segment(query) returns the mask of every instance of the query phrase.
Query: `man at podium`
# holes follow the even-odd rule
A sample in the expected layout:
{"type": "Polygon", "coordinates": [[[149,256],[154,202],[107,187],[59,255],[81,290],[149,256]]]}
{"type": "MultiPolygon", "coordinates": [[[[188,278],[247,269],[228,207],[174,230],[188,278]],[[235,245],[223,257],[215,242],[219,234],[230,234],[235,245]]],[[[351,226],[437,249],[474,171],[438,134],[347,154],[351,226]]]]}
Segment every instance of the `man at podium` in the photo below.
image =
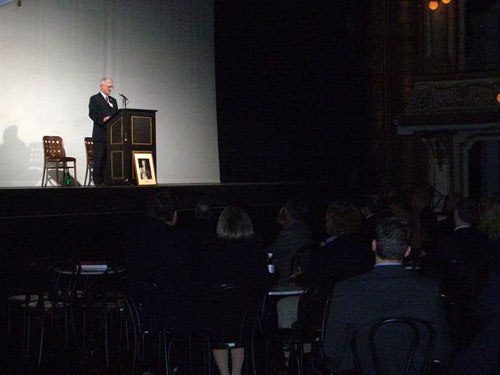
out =
{"type": "Polygon", "coordinates": [[[93,129],[92,136],[94,144],[94,161],[93,176],[94,184],[97,186],[103,185],[104,181],[104,176],[106,161],[106,130],[105,123],[112,115],[118,111],[118,105],[116,99],[110,96],[110,94],[113,88],[113,80],[109,78],[103,78],[100,82],[100,92],[90,97],[89,106],[89,116],[93,121],[93,129]]]}

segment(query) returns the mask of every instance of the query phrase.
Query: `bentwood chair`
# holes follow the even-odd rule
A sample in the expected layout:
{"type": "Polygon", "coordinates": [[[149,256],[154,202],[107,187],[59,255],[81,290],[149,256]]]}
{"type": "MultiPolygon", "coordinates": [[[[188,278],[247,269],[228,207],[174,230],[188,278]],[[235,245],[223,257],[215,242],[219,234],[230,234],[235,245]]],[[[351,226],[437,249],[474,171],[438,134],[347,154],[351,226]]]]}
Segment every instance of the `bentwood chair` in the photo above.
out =
{"type": "Polygon", "coordinates": [[[90,137],[85,137],[84,140],[86,152],[86,158],[87,164],[85,177],[84,181],[84,185],[86,185],[90,186],[92,180],[94,164],[94,152],[93,139],[90,137]],[[88,181],[87,183],[87,179],[88,177],[88,181]]]}
{"type": "Polygon", "coordinates": [[[435,337],[435,331],[429,322],[403,317],[388,317],[377,320],[368,330],[368,348],[372,362],[361,361],[360,346],[366,347],[366,343],[361,345],[364,329],[360,328],[351,334],[351,347],[354,358],[354,363],[359,374],[363,374],[367,369],[362,367],[371,366],[377,375],[403,375],[415,374],[424,375],[429,373],[435,337]]]}
{"type": "Polygon", "coordinates": [[[42,179],[42,186],[46,186],[50,177],[48,172],[51,170],[55,170],[55,178],[56,184],[60,184],[59,173],[61,168],[64,174],[69,169],[73,169],[74,175],[74,180],[76,185],[76,158],[72,157],[67,157],[66,154],[62,138],[58,136],[43,136],[44,156],[44,163],[42,179]],[[72,165],[68,165],[68,163],[72,163],[72,165]]]}

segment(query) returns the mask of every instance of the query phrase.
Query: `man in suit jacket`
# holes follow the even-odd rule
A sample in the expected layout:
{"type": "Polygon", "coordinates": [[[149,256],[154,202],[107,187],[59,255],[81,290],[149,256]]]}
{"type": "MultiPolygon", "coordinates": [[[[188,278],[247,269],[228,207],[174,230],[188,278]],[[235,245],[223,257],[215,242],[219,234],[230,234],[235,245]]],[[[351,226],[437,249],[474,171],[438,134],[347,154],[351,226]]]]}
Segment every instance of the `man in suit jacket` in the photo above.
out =
{"type": "Polygon", "coordinates": [[[299,249],[313,244],[312,236],[310,228],[304,223],[307,212],[307,208],[305,204],[297,200],[289,200],[285,206],[281,208],[277,221],[283,228],[275,240],[267,250],[268,253],[273,253],[277,260],[277,268],[280,281],[289,281],[291,262],[294,255],[299,249]]]}
{"type": "Polygon", "coordinates": [[[118,105],[116,99],[110,96],[110,94],[113,88],[113,81],[109,78],[103,78],[100,82],[100,92],[90,98],[89,105],[89,117],[94,121],[92,136],[94,144],[94,159],[93,178],[95,186],[103,185],[104,181],[104,174],[106,162],[106,129],[105,124],[113,114],[118,111],[118,105]]]}
{"type": "MultiPolygon", "coordinates": [[[[404,220],[397,218],[383,220],[376,227],[376,238],[372,243],[372,248],[376,255],[376,266],[367,273],[344,281],[336,285],[332,298],[328,317],[324,347],[330,366],[334,373],[340,370],[348,370],[354,367],[353,358],[350,346],[350,339],[354,330],[358,329],[360,333],[357,340],[363,374],[375,374],[368,346],[367,335],[374,322],[382,318],[398,316],[411,318],[430,322],[437,333],[432,357],[442,360],[448,356],[448,341],[444,326],[445,314],[441,307],[438,283],[417,274],[402,267],[403,258],[410,254],[409,239],[409,231],[404,220]]],[[[391,368],[406,360],[406,352],[399,356],[401,342],[392,336],[377,342],[378,347],[392,353],[388,362],[391,368]]],[[[414,358],[414,365],[422,362],[424,346],[418,348],[414,358]]],[[[421,337],[426,338],[424,331],[420,330],[421,337]]],[[[384,360],[383,365],[388,364],[384,360]]]]}

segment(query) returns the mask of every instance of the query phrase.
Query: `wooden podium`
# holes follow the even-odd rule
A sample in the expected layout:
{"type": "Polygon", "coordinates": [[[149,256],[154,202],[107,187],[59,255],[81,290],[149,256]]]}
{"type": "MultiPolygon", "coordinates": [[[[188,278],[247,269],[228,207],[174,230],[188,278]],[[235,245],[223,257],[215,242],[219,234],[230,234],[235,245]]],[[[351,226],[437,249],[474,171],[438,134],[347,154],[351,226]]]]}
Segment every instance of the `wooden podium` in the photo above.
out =
{"type": "Polygon", "coordinates": [[[156,110],[132,109],[126,109],[121,109],[110,118],[106,124],[107,151],[106,166],[104,181],[106,185],[111,185],[129,183],[134,183],[132,151],[152,152],[156,171],[156,131],[155,116],[156,110]]]}

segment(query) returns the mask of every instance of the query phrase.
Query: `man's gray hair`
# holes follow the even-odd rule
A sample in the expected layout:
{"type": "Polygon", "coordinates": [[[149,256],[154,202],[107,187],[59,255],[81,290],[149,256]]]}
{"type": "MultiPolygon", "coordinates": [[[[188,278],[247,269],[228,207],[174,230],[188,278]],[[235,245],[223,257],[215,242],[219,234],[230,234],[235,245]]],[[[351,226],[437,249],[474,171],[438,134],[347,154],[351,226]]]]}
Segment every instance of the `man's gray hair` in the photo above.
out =
{"type": "Polygon", "coordinates": [[[111,78],[107,78],[105,77],[101,79],[100,84],[101,85],[105,84],[107,81],[112,81],[112,80],[111,78]]]}

